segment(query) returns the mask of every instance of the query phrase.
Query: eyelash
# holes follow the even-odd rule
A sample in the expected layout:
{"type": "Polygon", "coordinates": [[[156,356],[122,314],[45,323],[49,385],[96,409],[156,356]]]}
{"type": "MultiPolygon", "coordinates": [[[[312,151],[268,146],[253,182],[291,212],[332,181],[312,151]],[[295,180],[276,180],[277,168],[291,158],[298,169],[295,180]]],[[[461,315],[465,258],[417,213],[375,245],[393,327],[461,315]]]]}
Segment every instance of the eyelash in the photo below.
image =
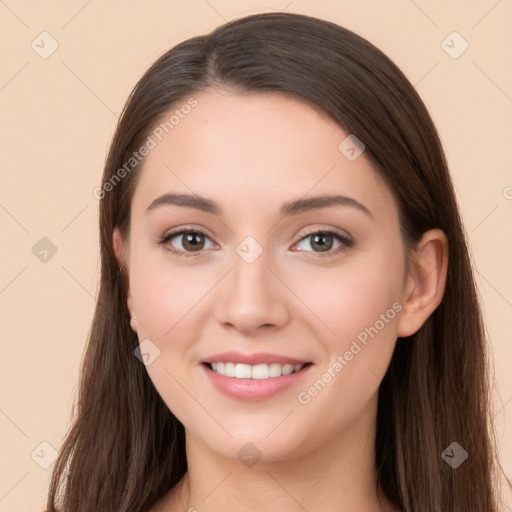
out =
{"type": "MultiPolygon", "coordinates": [[[[312,236],[321,234],[326,235],[331,235],[340,242],[343,244],[335,250],[330,250],[324,253],[316,253],[316,257],[328,257],[336,255],[347,250],[355,245],[353,241],[335,231],[316,229],[305,234],[297,243],[299,243],[305,239],[312,236]]],[[[182,229],[170,233],[158,240],[157,243],[162,246],[177,236],[189,234],[199,234],[209,238],[208,235],[200,230],[192,229],[182,229]]],[[[169,246],[167,250],[176,256],[185,257],[191,257],[201,255],[204,250],[195,252],[183,251],[179,251],[169,246]]],[[[308,252],[315,252],[313,251],[305,251],[308,252]]]]}

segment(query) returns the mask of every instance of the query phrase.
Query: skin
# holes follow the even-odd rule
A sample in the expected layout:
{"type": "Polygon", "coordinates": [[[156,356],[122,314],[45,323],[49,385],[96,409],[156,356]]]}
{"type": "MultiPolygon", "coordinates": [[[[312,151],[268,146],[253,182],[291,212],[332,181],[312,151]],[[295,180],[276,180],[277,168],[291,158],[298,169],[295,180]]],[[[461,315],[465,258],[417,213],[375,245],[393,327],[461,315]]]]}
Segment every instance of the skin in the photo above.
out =
{"type": "Polygon", "coordinates": [[[398,208],[389,190],[364,154],[351,162],[337,148],[348,134],[326,116],[305,103],[277,93],[241,94],[212,89],[194,95],[199,104],[147,155],[132,201],[129,239],[123,240],[116,229],[113,242],[119,263],[124,267],[132,327],[141,341],[149,337],[161,353],[146,369],[160,395],[185,428],[188,471],[183,480],[152,508],[151,512],[197,509],[202,512],[226,511],[234,506],[241,511],[316,511],[373,512],[395,510],[376,487],[374,448],[378,388],[391,359],[397,337],[415,333],[441,301],[446,281],[448,243],[442,230],[426,231],[406,274],[405,255],[399,229],[398,208]],[[205,356],[229,350],[277,353],[313,362],[307,378],[268,400],[252,401],[230,398],[213,387],[198,364],[205,356]],[[372,326],[396,302],[403,307],[325,387],[305,405],[298,402],[298,393],[311,387],[364,329],[372,326]],[[279,215],[279,208],[285,201],[322,194],[339,194],[354,198],[369,209],[373,218],[352,206],[335,206],[291,216],[279,215]],[[223,209],[220,216],[172,204],[146,212],[146,208],[163,192],[192,193],[212,199],[223,209]],[[166,247],[194,253],[182,234],[162,245],[155,242],[175,228],[194,228],[207,234],[199,240],[202,252],[189,257],[174,256],[166,247]],[[337,230],[356,243],[339,252],[336,238],[326,240],[330,253],[322,252],[307,233],[307,229],[337,230]],[[264,250],[251,264],[237,254],[236,247],[250,235],[264,250]],[[263,457],[252,467],[244,466],[236,454],[248,441],[257,447],[263,457]]]}

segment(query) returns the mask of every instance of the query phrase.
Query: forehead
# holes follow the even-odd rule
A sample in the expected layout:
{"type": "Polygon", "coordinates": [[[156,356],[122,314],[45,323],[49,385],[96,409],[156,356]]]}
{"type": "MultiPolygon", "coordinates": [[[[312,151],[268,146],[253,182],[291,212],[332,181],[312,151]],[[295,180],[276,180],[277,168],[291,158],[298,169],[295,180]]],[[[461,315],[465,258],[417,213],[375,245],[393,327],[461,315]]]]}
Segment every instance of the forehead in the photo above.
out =
{"type": "Polygon", "coordinates": [[[237,207],[263,214],[261,208],[278,209],[283,202],[307,195],[343,194],[371,206],[372,211],[386,211],[388,215],[396,214],[391,193],[363,153],[354,160],[349,160],[339,146],[350,135],[326,115],[302,101],[277,93],[263,93],[239,94],[209,90],[193,95],[195,106],[184,110],[169,121],[180,105],[176,105],[159,120],[151,136],[154,146],[145,158],[132,202],[133,210],[145,210],[156,197],[168,192],[195,194],[212,198],[236,214],[237,207]]]}

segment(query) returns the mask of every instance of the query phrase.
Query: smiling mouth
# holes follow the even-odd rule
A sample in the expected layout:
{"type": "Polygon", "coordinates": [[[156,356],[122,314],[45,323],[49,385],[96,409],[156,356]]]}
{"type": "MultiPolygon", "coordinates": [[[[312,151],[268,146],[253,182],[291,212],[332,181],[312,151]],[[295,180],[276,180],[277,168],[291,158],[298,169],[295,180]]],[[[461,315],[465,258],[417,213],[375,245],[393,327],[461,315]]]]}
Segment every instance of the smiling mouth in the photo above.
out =
{"type": "Polygon", "coordinates": [[[225,362],[219,362],[213,363],[205,362],[204,365],[212,371],[218,374],[239,379],[249,379],[260,380],[271,379],[299,372],[313,363],[297,364],[299,365],[277,363],[252,365],[239,363],[225,362]]]}

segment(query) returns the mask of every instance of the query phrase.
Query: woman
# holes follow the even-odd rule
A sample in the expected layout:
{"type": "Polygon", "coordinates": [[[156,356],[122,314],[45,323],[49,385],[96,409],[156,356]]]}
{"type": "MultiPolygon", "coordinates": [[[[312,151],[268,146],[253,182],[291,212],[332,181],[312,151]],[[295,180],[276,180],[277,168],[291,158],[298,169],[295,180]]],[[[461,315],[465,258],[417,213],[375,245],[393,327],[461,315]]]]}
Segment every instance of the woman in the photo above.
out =
{"type": "Polygon", "coordinates": [[[493,484],[498,474],[490,417],[486,343],[466,242],[443,150],[431,118],[415,90],[389,58],[363,38],[332,23],[297,14],[268,13],[242,18],[179,44],[156,61],[134,88],[119,122],[106,163],[102,185],[94,193],[100,201],[101,285],[81,378],[76,419],[55,464],[47,511],[146,511],[289,510],[447,512],[497,512],[498,497],[493,484]]]}

